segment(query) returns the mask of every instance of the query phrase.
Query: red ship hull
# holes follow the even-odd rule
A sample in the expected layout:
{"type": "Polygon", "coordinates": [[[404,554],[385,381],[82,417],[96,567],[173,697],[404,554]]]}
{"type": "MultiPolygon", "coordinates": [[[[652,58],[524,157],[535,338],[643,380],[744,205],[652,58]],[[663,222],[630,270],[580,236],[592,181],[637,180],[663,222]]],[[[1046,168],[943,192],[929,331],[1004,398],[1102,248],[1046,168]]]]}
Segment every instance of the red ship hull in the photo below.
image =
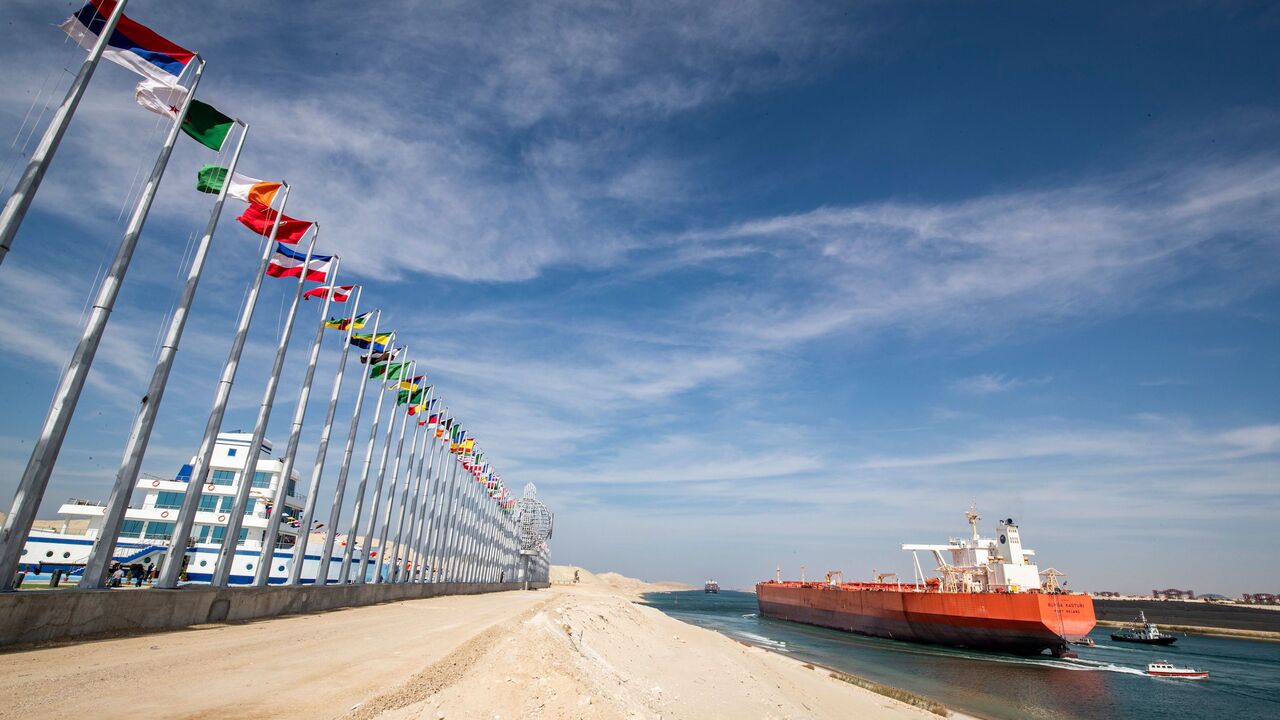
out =
{"type": "Polygon", "coordinates": [[[945,593],[934,590],[918,591],[908,586],[871,583],[847,583],[836,585],[823,583],[767,582],[755,586],[761,615],[882,638],[1035,655],[1049,649],[1056,655],[1074,656],[1065,644],[1083,638],[1097,624],[1091,597],[1079,594],[1013,593],[945,593]]]}

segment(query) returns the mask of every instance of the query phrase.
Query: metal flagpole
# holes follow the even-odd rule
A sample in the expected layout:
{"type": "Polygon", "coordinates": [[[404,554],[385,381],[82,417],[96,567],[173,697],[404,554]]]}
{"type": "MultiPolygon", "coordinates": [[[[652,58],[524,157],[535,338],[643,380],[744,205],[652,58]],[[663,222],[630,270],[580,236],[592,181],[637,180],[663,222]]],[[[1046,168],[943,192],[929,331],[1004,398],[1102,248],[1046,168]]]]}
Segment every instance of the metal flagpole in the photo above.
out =
{"type": "MultiPolygon", "coordinates": [[[[328,562],[332,557],[348,476],[368,382],[371,378],[365,372],[374,366],[376,342],[371,343],[367,366],[361,369],[361,376],[356,403],[349,429],[336,489],[329,515],[331,532],[326,538],[321,555],[322,564],[328,562]]],[[[337,583],[346,583],[356,536],[355,530],[357,526],[364,490],[364,479],[362,476],[357,493],[353,519],[344,545],[345,549],[341,558],[337,583]]],[[[377,412],[370,436],[371,445],[367,454],[372,453],[372,443],[376,435],[378,418],[380,414],[382,395],[376,397],[377,412]]],[[[375,313],[373,337],[376,341],[381,313],[379,308],[375,313]]],[[[387,363],[393,360],[393,356],[388,355],[387,363]]],[[[381,385],[385,386],[385,376],[381,385]]],[[[387,343],[389,351],[391,342],[387,343]]]]}
{"type": "MultiPolygon", "coordinates": [[[[413,569],[405,575],[404,582],[411,582],[419,575],[423,559],[422,543],[422,535],[428,510],[428,501],[431,491],[430,476],[437,445],[434,441],[434,427],[427,421],[423,452],[420,458],[418,472],[419,491],[415,509],[414,520],[410,529],[409,545],[414,557],[413,569]]],[[[426,410],[429,421],[431,409],[437,404],[436,399],[431,399],[426,410]]]]}
{"type": "Polygon", "coordinates": [[[455,517],[453,512],[457,493],[457,463],[452,461],[451,440],[447,429],[443,459],[451,461],[442,465],[442,473],[448,473],[448,478],[446,482],[446,495],[442,498],[439,533],[433,530],[434,538],[433,554],[436,559],[436,582],[442,582],[447,566],[449,546],[455,517]]]}
{"type": "MultiPolygon", "coordinates": [[[[407,404],[401,418],[401,426],[395,461],[387,485],[385,508],[383,510],[383,518],[380,524],[379,543],[379,550],[375,568],[374,579],[375,584],[384,582],[382,574],[383,565],[386,560],[389,529],[395,501],[395,492],[399,470],[403,454],[405,433],[409,417],[407,404]]],[[[416,361],[411,361],[409,376],[411,384],[416,368],[416,361]]],[[[373,527],[372,522],[377,513],[375,504],[375,511],[371,517],[371,533],[373,527]]],[[[379,484],[383,477],[380,467],[379,484]]],[[[399,390],[395,392],[398,396],[399,390]]]]}
{"type": "MultiPolygon", "coordinates": [[[[341,567],[342,583],[350,582],[349,574],[364,503],[364,496],[374,454],[382,411],[386,399],[384,394],[378,397],[373,424],[371,428],[360,479],[357,490],[352,521],[341,567]]],[[[384,393],[393,374],[399,376],[403,374],[399,369],[394,374],[391,369],[392,358],[388,363],[388,369],[384,373],[381,389],[384,393]]],[[[362,553],[362,558],[370,552],[369,538],[365,537],[362,553]]],[[[376,333],[370,345],[370,353],[375,352],[377,345],[376,333]]],[[[406,357],[409,349],[407,345],[401,353],[406,357]]],[[[390,341],[395,338],[389,338],[388,349],[392,349],[390,341]]],[[[363,574],[356,582],[363,583],[363,574]]],[[[387,422],[393,424],[393,418],[387,422]]],[[[364,566],[362,561],[362,572],[364,566]]]]}
{"type": "MultiPolygon", "coordinates": [[[[419,435],[424,434],[421,421],[419,421],[416,429],[408,466],[406,471],[405,496],[402,501],[400,517],[397,525],[396,540],[397,553],[401,558],[399,569],[393,576],[393,582],[401,582],[408,571],[413,528],[418,504],[418,495],[421,489],[421,475],[422,461],[428,449],[425,436],[421,456],[416,454],[419,435]],[[414,467],[415,459],[418,463],[418,468],[414,467]],[[411,491],[410,486],[411,478],[413,482],[411,491]],[[406,508],[408,508],[408,513],[406,518],[406,508]]],[[[419,404],[419,413],[426,413],[434,387],[430,385],[426,390],[423,402],[419,404]]]]}
{"type": "Polygon", "coordinates": [[[70,363],[60,380],[37,441],[22,476],[10,510],[0,531],[0,592],[14,589],[17,569],[24,544],[33,524],[92,364],[174,145],[180,127],[203,72],[205,61],[198,56],[198,64],[180,112],[174,120],[127,226],[109,270],[102,283],[70,363]]]}
{"type": "MultiPolygon", "coordinates": [[[[300,526],[307,531],[299,535],[295,543],[295,562],[290,566],[287,584],[292,585],[299,584],[311,527],[331,433],[342,386],[345,367],[349,352],[350,338],[353,333],[363,287],[356,286],[353,304],[325,421],[319,442],[300,526]]],[[[317,567],[316,583],[322,585],[327,584],[329,572],[328,560],[323,557],[317,567]]],[[[326,526],[326,546],[331,550],[330,540],[336,529],[336,523],[326,526]]]]}
{"type": "Polygon", "coordinates": [[[471,580],[469,573],[473,562],[475,519],[475,485],[474,478],[469,471],[463,468],[466,473],[462,478],[463,494],[461,505],[461,529],[459,533],[458,554],[458,559],[456,571],[459,581],[464,582],[471,580]]]}
{"type": "MultiPolygon", "coordinates": [[[[335,255],[328,273],[328,289],[320,313],[320,319],[310,352],[307,366],[297,402],[281,471],[282,482],[277,483],[273,497],[273,511],[268,518],[264,544],[255,572],[253,584],[261,588],[268,584],[272,568],[275,564],[275,547],[288,493],[288,478],[292,475],[318,359],[322,345],[328,310],[331,303],[341,259],[335,255]]],[[[294,540],[293,564],[300,567],[306,558],[298,552],[297,539],[294,540]]],[[[303,525],[298,528],[300,534],[304,536],[310,531],[309,525],[303,525]]],[[[303,265],[303,278],[309,271],[308,265],[303,265]]],[[[309,497],[305,503],[313,505],[313,500],[309,497]]]]}
{"type": "MultiPolygon", "coordinates": [[[[261,454],[264,440],[290,339],[295,325],[298,308],[318,236],[319,225],[313,223],[311,240],[295,286],[293,299],[285,319],[285,326],[280,336],[274,361],[259,409],[245,466],[235,480],[236,493],[234,503],[228,518],[218,560],[210,584],[214,586],[227,586],[232,571],[244,515],[252,483],[261,454]]],[[[282,473],[277,479],[277,484],[287,484],[290,478],[282,473]]],[[[268,544],[274,549],[274,537],[263,537],[263,543],[268,544]]],[[[283,507],[273,508],[273,513],[283,512],[283,507]]]]}
{"type": "Polygon", "coordinates": [[[62,103],[53,115],[44,135],[31,156],[19,180],[0,214],[0,264],[6,258],[13,240],[38,189],[65,132],[123,12],[127,0],[118,0],[114,9],[108,17],[93,48],[85,58],[62,103]]]}
{"type": "Polygon", "coordinates": [[[244,302],[230,351],[226,360],[206,426],[171,539],[171,550],[154,587],[171,589],[176,587],[182,568],[182,561],[186,551],[174,554],[177,548],[184,547],[190,535],[216,443],[216,438],[221,426],[265,273],[272,255],[280,220],[284,213],[290,188],[287,183],[282,183],[281,202],[249,291],[244,302]]]}
{"type": "Polygon", "coordinates": [[[154,368],[152,378],[135,419],[111,493],[104,511],[102,528],[88,558],[84,572],[77,589],[105,588],[114,549],[153,429],[160,405],[211,245],[211,240],[218,223],[232,175],[235,171],[248,130],[248,125],[237,121],[243,126],[227,170],[227,176],[212,208],[206,228],[196,249],[188,275],[154,368]]]}
{"type": "MultiPolygon", "coordinates": [[[[362,555],[360,566],[360,574],[356,581],[362,585],[366,580],[372,545],[378,510],[381,504],[383,483],[385,478],[386,463],[388,458],[394,427],[395,411],[397,394],[391,394],[392,417],[388,421],[379,463],[379,467],[372,494],[372,505],[365,534],[365,549],[362,555]]],[[[412,376],[413,363],[407,360],[399,369],[394,387],[398,392],[398,384],[405,376],[404,370],[407,366],[410,370],[409,376],[412,376]]],[[[384,554],[385,548],[380,545],[377,551],[379,559],[384,554]]],[[[402,424],[401,442],[403,439],[403,422],[402,424]]],[[[409,355],[406,348],[405,356],[409,355]]]]}
{"type": "MultiPolygon", "coordinates": [[[[396,582],[400,574],[400,569],[408,558],[402,542],[407,509],[410,496],[410,488],[414,464],[417,458],[417,447],[422,431],[415,421],[412,436],[410,455],[407,464],[399,507],[394,543],[397,558],[392,561],[388,573],[388,582],[396,582]]],[[[384,536],[388,529],[384,528],[384,536]]]]}
{"type": "Polygon", "coordinates": [[[441,425],[443,411],[436,414],[437,422],[434,427],[429,426],[428,438],[431,443],[431,454],[428,459],[428,465],[426,473],[427,493],[428,502],[424,504],[422,521],[419,527],[416,543],[418,562],[415,568],[415,580],[429,581],[432,565],[432,559],[429,555],[430,543],[430,527],[434,517],[441,493],[438,460],[441,444],[436,437],[435,432],[441,425]]]}
{"type": "Polygon", "coordinates": [[[450,576],[454,563],[455,536],[460,513],[455,512],[461,482],[458,478],[458,461],[450,450],[450,481],[451,489],[449,503],[445,515],[445,521],[443,541],[441,551],[442,558],[441,569],[441,577],[450,576]]]}

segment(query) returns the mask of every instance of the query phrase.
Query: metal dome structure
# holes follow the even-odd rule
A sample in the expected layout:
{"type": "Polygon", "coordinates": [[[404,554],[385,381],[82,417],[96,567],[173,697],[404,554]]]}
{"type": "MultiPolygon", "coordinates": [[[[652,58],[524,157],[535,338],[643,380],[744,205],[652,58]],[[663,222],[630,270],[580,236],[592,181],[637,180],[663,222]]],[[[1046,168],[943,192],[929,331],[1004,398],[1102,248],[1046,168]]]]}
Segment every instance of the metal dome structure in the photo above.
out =
{"type": "Polygon", "coordinates": [[[533,483],[528,483],[524,488],[522,496],[518,501],[515,522],[520,544],[520,554],[523,560],[522,577],[527,590],[530,582],[548,582],[550,565],[548,541],[553,534],[554,515],[536,496],[537,490],[533,483]]]}
{"type": "Polygon", "coordinates": [[[554,517],[550,510],[536,497],[537,487],[532,483],[528,483],[524,488],[522,496],[519,501],[516,521],[519,531],[522,554],[534,554],[543,548],[547,540],[551,538],[553,531],[554,517]]]}

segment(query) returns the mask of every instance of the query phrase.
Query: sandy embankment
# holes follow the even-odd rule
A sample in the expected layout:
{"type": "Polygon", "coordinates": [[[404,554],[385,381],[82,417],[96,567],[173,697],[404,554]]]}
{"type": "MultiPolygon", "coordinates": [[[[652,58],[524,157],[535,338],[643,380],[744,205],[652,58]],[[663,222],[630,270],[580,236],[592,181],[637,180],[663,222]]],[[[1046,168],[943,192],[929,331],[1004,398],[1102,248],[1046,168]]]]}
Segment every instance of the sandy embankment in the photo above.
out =
{"type": "Polygon", "coordinates": [[[574,568],[555,568],[550,599],[522,615],[515,626],[480,640],[457,665],[436,664],[402,688],[363,707],[356,716],[383,720],[456,718],[576,718],[587,720],[654,718],[934,718],[938,716],[836,679],[826,670],[731,640],[721,634],[677,621],[654,609],[631,602],[644,592],[687,588],[679,584],[649,584],[612,573],[594,575],[579,568],[579,584],[570,584],[574,568]]]}
{"type": "Polygon", "coordinates": [[[527,718],[601,720],[644,718],[928,718],[936,715],[832,678],[829,673],[672,619],[657,610],[631,602],[641,592],[671,588],[607,574],[582,573],[579,585],[554,585],[550,590],[433,598],[232,625],[203,626],[186,630],[0,653],[0,717],[81,716],[100,718],[188,717],[247,718],[527,718]]]}

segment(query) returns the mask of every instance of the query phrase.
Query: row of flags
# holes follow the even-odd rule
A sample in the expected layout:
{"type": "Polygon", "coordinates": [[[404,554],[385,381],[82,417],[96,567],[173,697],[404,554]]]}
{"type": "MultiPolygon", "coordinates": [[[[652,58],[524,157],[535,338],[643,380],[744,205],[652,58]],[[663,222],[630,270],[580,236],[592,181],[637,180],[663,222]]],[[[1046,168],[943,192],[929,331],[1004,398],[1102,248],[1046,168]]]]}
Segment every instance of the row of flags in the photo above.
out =
{"type": "MultiPolygon", "coordinates": [[[[458,421],[439,408],[438,398],[427,399],[431,389],[424,375],[410,376],[410,363],[395,360],[403,349],[393,347],[395,332],[360,333],[374,313],[368,312],[352,317],[329,318],[324,327],[350,333],[350,345],[368,351],[359,360],[368,367],[368,379],[383,380],[389,390],[397,391],[397,403],[439,440],[446,442],[460,463],[503,509],[510,512],[515,502],[504,484],[458,421]]],[[[197,171],[196,191],[213,194],[224,193],[248,205],[236,219],[256,235],[269,238],[274,227],[276,244],[265,273],[276,278],[302,278],[319,286],[306,290],[303,297],[348,303],[355,286],[327,286],[334,256],[300,252],[288,246],[299,244],[316,226],[315,222],[286,216],[273,208],[284,183],[261,180],[208,163],[197,171]]],[[[134,95],[138,103],[147,110],[176,120],[190,92],[177,82],[196,55],[124,15],[109,39],[103,57],[142,76],[134,95]]],[[[188,136],[212,150],[220,152],[236,120],[208,104],[191,97],[181,128],[188,136]]],[[[90,50],[98,40],[108,16],[115,8],[115,0],[90,0],[60,26],[79,46],[90,50]]]]}

